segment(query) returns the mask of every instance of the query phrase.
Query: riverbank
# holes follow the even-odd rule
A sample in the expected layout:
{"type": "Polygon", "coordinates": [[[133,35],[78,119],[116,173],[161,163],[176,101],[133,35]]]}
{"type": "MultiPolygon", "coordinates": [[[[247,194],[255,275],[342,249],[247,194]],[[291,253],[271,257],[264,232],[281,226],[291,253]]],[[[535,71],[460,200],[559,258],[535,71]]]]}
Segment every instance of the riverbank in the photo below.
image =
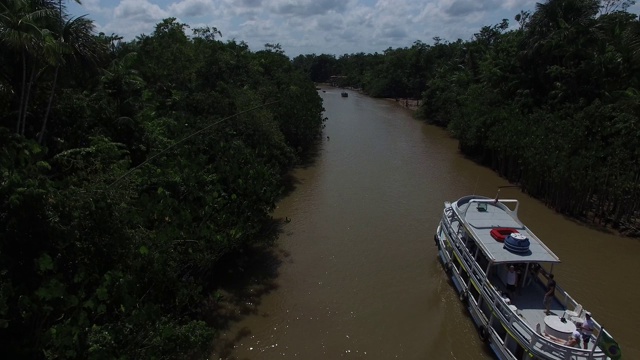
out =
{"type": "MultiPolygon", "coordinates": [[[[403,107],[412,111],[416,112],[422,103],[422,100],[418,99],[402,98],[384,98],[385,100],[392,101],[399,106],[403,107]]],[[[345,87],[336,86],[336,84],[326,83],[316,83],[316,89],[320,90],[323,87],[330,87],[338,89],[345,89],[353,91],[369,96],[369,95],[364,92],[361,88],[345,87]]]]}
{"type": "Polygon", "coordinates": [[[421,104],[422,104],[422,100],[403,98],[385,98],[390,101],[394,101],[396,104],[400,106],[408,109],[412,111],[417,111],[421,104]]]}

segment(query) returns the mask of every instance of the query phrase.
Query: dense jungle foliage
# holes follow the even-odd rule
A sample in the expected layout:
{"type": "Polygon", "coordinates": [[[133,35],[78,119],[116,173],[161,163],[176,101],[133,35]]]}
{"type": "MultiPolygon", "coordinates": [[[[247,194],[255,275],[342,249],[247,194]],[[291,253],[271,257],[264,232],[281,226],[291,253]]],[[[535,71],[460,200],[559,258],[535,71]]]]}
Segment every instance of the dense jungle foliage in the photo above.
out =
{"type": "Polygon", "coordinates": [[[538,4],[533,13],[523,11],[515,16],[517,25],[511,31],[507,20],[493,26],[485,26],[468,41],[447,42],[437,37],[432,46],[419,41],[408,48],[388,49],[381,54],[353,54],[337,57],[330,55],[301,55],[292,60],[294,65],[304,71],[315,81],[362,89],[365,93],[378,97],[422,99],[417,115],[431,123],[446,127],[459,141],[461,151],[496,170],[499,174],[562,213],[617,229],[627,235],[640,236],[640,23],[637,15],[625,11],[635,2],[624,0],[549,0],[538,4]]]}
{"type": "Polygon", "coordinates": [[[263,51],[252,52],[244,42],[220,42],[216,28],[193,28],[169,18],[158,24],[153,33],[126,43],[116,36],[95,35],[91,19],[69,16],[61,0],[2,0],[0,6],[0,347],[3,359],[45,358],[134,359],[207,358],[216,324],[208,316],[207,307],[216,302],[215,284],[224,273],[216,272],[216,266],[246,248],[272,242],[275,234],[270,213],[283,190],[282,176],[312,151],[323,125],[321,100],[311,81],[295,70],[278,45],[267,45],[263,51]]]}

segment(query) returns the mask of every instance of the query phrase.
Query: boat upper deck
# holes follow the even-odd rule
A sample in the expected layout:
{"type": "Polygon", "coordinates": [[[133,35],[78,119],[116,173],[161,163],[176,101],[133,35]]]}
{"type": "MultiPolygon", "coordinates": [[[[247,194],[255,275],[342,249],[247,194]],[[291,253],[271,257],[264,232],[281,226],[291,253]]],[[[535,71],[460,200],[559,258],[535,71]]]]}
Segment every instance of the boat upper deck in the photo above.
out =
{"type": "Polygon", "coordinates": [[[512,210],[502,202],[512,202],[517,204],[517,200],[501,200],[496,203],[494,199],[478,196],[467,196],[452,204],[467,232],[475,238],[491,262],[496,263],[537,262],[556,263],[560,262],[559,258],[517,218],[517,210],[512,210]],[[512,228],[528,238],[530,243],[529,251],[523,254],[514,253],[504,248],[504,244],[493,238],[490,231],[495,228],[512,228]]]}

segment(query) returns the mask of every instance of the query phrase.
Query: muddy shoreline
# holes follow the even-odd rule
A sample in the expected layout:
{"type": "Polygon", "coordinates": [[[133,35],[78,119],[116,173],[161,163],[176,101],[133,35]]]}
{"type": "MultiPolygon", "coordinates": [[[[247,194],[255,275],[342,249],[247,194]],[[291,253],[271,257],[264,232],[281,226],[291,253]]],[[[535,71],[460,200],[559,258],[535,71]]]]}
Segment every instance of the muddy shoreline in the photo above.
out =
{"type": "MultiPolygon", "coordinates": [[[[383,98],[383,99],[396,103],[397,105],[410,110],[414,112],[418,110],[418,109],[422,103],[422,99],[398,98],[383,98]]],[[[316,83],[316,87],[319,89],[321,87],[329,87],[337,89],[345,89],[358,92],[364,95],[371,96],[367,94],[360,88],[346,87],[334,86],[333,84],[327,83],[316,83]]]]}

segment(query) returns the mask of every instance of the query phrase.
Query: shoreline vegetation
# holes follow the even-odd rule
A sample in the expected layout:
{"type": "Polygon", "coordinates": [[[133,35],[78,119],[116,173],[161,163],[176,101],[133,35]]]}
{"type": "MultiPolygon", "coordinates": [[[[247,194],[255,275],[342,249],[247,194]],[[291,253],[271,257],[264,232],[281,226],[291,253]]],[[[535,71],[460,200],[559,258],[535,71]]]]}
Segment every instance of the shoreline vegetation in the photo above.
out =
{"type": "Polygon", "coordinates": [[[411,110],[414,114],[417,112],[421,105],[421,101],[420,99],[398,98],[386,98],[387,100],[395,102],[397,105],[406,109],[411,110]]]}
{"type": "Polygon", "coordinates": [[[410,47],[385,49],[381,54],[301,55],[293,59],[293,64],[315,82],[328,83],[338,87],[362,89],[363,93],[376,98],[396,99],[399,106],[408,106],[423,121],[447,129],[459,142],[459,149],[465,156],[491,169],[527,194],[540,200],[557,212],[599,229],[630,237],[640,237],[640,90],[640,22],[638,15],[626,11],[635,1],[596,1],[548,0],[537,5],[534,12],[522,11],[514,16],[515,27],[506,19],[497,24],[484,26],[469,40],[449,41],[436,37],[432,45],[417,41],[410,47]],[[406,103],[403,99],[421,99],[418,106],[406,103]]]}
{"type": "Polygon", "coordinates": [[[266,44],[264,50],[252,51],[245,42],[221,41],[217,28],[192,28],[172,18],[162,20],[151,34],[124,41],[116,35],[95,34],[91,19],[70,17],[63,5],[52,1],[14,0],[2,4],[0,30],[3,49],[0,55],[0,223],[0,346],[6,359],[196,359],[209,357],[217,333],[252,309],[242,305],[248,298],[257,303],[261,295],[274,289],[278,263],[272,247],[279,234],[279,221],[271,215],[277,201],[286,193],[288,172],[314,157],[323,130],[322,102],[309,78],[295,69],[279,45],[266,44]]]}
{"type": "MultiPolygon", "coordinates": [[[[383,99],[394,102],[397,105],[406,109],[410,110],[415,113],[417,112],[421,105],[423,100],[414,98],[398,98],[388,97],[383,99]]],[[[336,84],[328,83],[315,83],[317,89],[321,89],[320,86],[331,87],[337,89],[346,89],[358,92],[363,94],[369,96],[362,88],[348,87],[341,87],[336,84]]]]}

